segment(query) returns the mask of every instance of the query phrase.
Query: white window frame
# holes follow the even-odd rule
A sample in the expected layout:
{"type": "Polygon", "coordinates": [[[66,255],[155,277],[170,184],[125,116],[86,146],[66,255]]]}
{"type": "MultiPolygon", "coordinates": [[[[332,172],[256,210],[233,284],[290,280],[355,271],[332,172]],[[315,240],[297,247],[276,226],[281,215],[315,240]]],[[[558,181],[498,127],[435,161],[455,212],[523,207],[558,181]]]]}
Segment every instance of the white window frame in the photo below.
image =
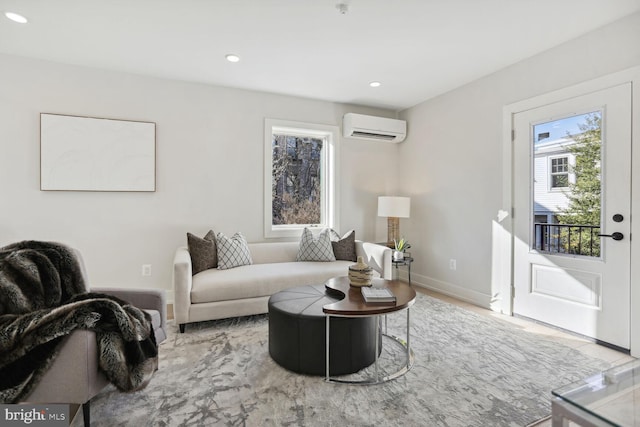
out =
{"type": "Polygon", "coordinates": [[[569,186],[569,185],[561,187],[553,187],[553,177],[557,175],[567,175],[567,182],[568,184],[572,183],[571,164],[572,157],[567,153],[559,155],[549,156],[548,170],[549,176],[548,174],[549,190],[550,192],[554,192],[566,190],[569,186]],[[567,162],[567,172],[553,172],[553,160],[559,159],[566,158],[567,162]]]}
{"type": "Polygon", "coordinates": [[[338,189],[339,153],[338,146],[339,130],[337,126],[272,119],[266,118],[264,132],[264,238],[282,238],[299,237],[305,227],[320,229],[327,227],[339,230],[338,219],[338,189]],[[274,133],[281,133],[318,138],[325,140],[321,153],[321,224],[311,224],[273,225],[272,212],[272,142],[274,133]]]}

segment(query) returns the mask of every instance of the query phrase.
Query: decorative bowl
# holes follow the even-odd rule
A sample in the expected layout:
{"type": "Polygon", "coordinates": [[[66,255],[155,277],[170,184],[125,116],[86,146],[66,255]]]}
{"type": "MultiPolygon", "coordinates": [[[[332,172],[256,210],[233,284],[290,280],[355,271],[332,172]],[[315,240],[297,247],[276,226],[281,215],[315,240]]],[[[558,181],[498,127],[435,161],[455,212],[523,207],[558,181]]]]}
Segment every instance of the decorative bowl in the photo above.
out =
{"type": "Polygon", "coordinates": [[[371,286],[372,282],[373,273],[373,269],[364,262],[363,258],[359,256],[356,264],[349,266],[349,270],[348,274],[350,285],[356,287],[371,286]]]}

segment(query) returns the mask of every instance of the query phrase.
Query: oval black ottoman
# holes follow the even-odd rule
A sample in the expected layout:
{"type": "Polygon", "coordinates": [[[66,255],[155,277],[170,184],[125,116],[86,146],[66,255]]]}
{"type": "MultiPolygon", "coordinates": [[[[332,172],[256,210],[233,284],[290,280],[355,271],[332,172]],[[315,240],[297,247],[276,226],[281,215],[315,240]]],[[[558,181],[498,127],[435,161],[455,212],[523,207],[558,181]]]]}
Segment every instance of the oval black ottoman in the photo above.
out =
{"type": "MultiPolygon", "coordinates": [[[[323,284],[298,287],[285,290],[272,295],[268,301],[269,337],[269,352],[274,361],[286,369],[299,373],[313,375],[325,375],[326,371],[325,361],[326,357],[326,318],[322,310],[323,306],[339,300],[339,298],[325,292],[325,286],[323,284]]],[[[374,363],[375,359],[375,323],[379,318],[375,316],[363,318],[346,318],[332,317],[330,323],[330,376],[354,373],[374,363]]],[[[381,334],[379,330],[379,341],[381,344],[381,334]]]]}

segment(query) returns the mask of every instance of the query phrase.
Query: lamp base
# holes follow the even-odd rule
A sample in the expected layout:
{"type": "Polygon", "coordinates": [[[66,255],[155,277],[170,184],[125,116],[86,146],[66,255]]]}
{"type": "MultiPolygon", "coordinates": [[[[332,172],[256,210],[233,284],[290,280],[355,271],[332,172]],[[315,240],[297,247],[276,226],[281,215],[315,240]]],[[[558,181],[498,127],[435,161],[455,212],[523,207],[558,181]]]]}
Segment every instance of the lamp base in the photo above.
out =
{"type": "Polygon", "coordinates": [[[388,237],[387,246],[391,248],[395,248],[395,241],[399,240],[399,217],[388,217],[388,237]]]}

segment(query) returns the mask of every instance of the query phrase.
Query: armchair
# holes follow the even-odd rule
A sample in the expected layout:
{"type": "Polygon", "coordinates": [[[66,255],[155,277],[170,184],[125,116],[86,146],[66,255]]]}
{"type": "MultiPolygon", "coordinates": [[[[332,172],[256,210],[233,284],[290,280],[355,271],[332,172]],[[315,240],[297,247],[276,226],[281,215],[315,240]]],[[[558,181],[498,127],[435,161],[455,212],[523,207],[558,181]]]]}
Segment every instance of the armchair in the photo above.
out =
{"type": "MultiPolygon", "coordinates": [[[[107,385],[108,381],[98,368],[98,359],[96,335],[93,331],[85,330],[76,330],[67,337],[56,358],[41,380],[24,402],[35,403],[61,403],[82,405],[84,422],[85,427],[90,426],[90,400],[107,385]]],[[[166,298],[163,290],[143,289],[92,288],[90,292],[96,292],[113,295],[134,305],[148,312],[151,316],[157,343],[163,342],[167,338],[166,315],[166,298]]],[[[75,250],[86,283],[88,283],[84,266],[81,255],[75,250]]]]}

